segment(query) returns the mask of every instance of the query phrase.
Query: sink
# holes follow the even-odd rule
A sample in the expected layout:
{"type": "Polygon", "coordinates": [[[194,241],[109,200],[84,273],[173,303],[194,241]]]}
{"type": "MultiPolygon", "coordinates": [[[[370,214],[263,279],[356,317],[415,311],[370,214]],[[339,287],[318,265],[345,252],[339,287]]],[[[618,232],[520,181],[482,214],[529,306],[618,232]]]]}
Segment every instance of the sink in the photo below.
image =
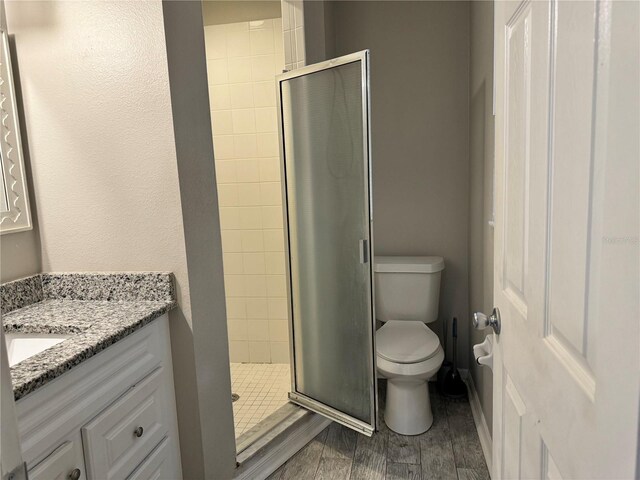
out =
{"type": "Polygon", "coordinates": [[[40,353],[58,344],[71,337],[71,335],[57,334],[21,333],[5,333],[5,339],[9,360],[9,365],[12,366],[24,360],[40,353]]]}

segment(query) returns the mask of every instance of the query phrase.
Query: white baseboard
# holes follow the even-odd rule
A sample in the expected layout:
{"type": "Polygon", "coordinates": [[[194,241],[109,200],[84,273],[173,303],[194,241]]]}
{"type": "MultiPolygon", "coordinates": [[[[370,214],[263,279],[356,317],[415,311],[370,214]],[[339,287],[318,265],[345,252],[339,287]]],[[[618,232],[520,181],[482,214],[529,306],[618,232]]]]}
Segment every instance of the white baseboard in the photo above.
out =
{"type": "Polygon", "coordinates": [[[294,427],[287,431],[286,436],[281,440],[276,439],[264,450],[257,453],[237,468],[234,476],[234,480],[264,480],[320,433],[324,429],[330,425],[331,421],[320,415],[308,411],[306,415],[297,421],[294,427]]]}
{"type": "Polygon", "coordinates": [[[492,469],[492,439],[479,399],[472,377],[467,369],[460,369],[461,376],[467,385],[470,405],[483,452],[488,469],[491,475],[492,469]]]}

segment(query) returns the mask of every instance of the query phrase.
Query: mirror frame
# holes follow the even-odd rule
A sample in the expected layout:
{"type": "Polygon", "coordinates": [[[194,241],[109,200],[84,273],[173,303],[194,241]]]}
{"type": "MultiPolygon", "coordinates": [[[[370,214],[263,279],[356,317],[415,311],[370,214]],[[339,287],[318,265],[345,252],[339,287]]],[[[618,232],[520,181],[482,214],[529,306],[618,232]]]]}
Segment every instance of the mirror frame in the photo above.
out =
{"type": "Polygon", "coordinates": [[[0,137],[1,164],[0,179],[4,184],[4,194],[6,198],[7,210],[0,212],[0,234],[13,233],[32,229],[32,224],[24,163],[20,130],[15,93],[8,35],[5,28],[0,28],[0,123],[1,132],[0,137]]]}

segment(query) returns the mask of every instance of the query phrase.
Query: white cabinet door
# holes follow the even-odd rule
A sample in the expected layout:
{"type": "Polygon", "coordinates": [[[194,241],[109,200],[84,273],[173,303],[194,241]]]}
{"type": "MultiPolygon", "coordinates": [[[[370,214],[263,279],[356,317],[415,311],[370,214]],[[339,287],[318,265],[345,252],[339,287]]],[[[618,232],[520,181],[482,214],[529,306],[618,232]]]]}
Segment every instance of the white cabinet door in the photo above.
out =
{"type": "Polygon", "coordinates": [[[552,1],[495,2],[496,121],[496,207],[494,300],[502,316],[502,329],[494,343],[494,374],[493,479],[542,478],[589,479],[636,479],[640,364],[639,261],[639,73],[638,2],[601,1],[552,1]]]}
{"type": "Polygon", "coordinates": [[[81,429],[89,480],[119,480],[131,474],[136,468],[168,434],[168,426],[163,414],[168,410],[164,403],[163,386],[163,367],[159,367],[133,387],[129,391],[81,429]]]}
{"type": "Polygon", "coordinates": [[[56,448],[53,452],[32,468],[29,471],[29,480],[85,480],[86,476],[80,432],[79,431],[56,448]]]}

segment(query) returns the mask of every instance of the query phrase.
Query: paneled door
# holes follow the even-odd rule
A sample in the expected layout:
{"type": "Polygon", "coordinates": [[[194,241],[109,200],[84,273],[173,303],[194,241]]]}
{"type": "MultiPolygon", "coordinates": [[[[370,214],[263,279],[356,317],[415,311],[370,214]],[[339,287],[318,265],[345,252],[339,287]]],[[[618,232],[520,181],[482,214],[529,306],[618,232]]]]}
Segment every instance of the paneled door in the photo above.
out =
{"type": "Polygon", "coordinates": [[[640,40],[638,34],[639,2],[595,1],[553,1],[495,2],[496,122],[496,200],[494,301],[501,314],[501,333],[495,337],[494,368],[493,478],[629,479],[638,475],[638,423],[640,370],[639,253],[639,82],[640,40]]]}
{"type": "Polygon", "coordinates": [[[277,78],[283,187],[289,311],[292,355],[292,401],[370,436],[376,428],[376,374],[374,337],[375,329],[372,271],[372,230],[369,125],[369,53],[364,51],[285,73],[277,78]]]}

